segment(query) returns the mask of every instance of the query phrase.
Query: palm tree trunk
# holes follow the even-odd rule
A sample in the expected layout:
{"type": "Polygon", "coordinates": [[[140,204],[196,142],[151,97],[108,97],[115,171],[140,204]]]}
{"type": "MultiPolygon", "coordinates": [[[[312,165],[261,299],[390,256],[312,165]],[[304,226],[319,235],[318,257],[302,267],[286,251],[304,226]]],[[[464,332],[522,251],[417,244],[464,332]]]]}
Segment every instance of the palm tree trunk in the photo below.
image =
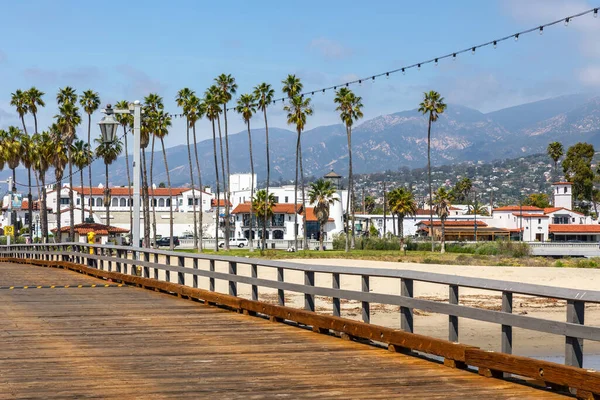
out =
{"type": "MultiPolygon", "coordinates": [[[[302,158],[302,149],[300,146],[299,153],[300,179],[301,179],[302,203],[304,209],[305,206],[305,189],[304,178],[302,158]]],[[[308,241],[306,223],[306,208],[302,214],[303,230],[303,250],[308,250],[308,241]]]]}
{"type": "Polygon", "coordinates": [[[403,250],[404,240],[403,227],[403,223],[404,215],[401,219],[399,215],[398,220],[398,229],[400,233],[400,250],[403,250]]]}
{"type": "Polygon", "coordinates": [[[395,236],[397,236],[396,221],[396,217],[394,213],[393,212],[391,213],[392,217],[393,234],[395,236]]]}
{"type": "Polygon", "coordinates": [[[431,247],[431,251],[434,252],[434,246],[433,223],[433,217],[432,208],[433,202],[432,191],[431,168],[430,153],[431,137],[431,133],[432,115],[430,112],[430,116],[428,124],[428,142],[427,140],[428,145],[427,147],[428,151],[427,155],[428,159],[428,178],[429,196],[430,212],[429,210],[430,221],[430,225],[431,247]]]}
{"type": "Polygon", "coordinates": [[[34,122],[34,129],[36,134],[38,133],[38,129],[37,118],[36,113],[31,113],[33,114],[34,122]]]}
{"type": "Polygon", "coordinates": [[[266,237],[268,217],[268,201],[270,178],[270,161],[269,140],[268,125],[266,109],[266,104],[263,110],[264,118],[265,122],[266,144],[266,164],[267,169],[266,188],[266,197],[267,201],[265,201],[264,219],[263,234],[263,239],[262,250],[266,249],[266,237]]]}
{"type": "Polygon", "coordinates": [[[62,179],[62,175],[61,178],[57,180],[57,204],[55,212],[56,214],[56,225],[57,229],[56,233],[58,234],[54,238],[54,242],[57,243],[57,238],[58,236],[58,242],[61,242],[61,216],[60,212],[61,204],[61,199],[62,179]]]}
{"type": "Polygon", "coordinates": [[[250,219],[250,234],[251,238],[249,242],[249,248],[250,252],[254,252],[254,243],[253,236],[254,230],[253,225],[253,211],[252,202],[254,198],[254,166],[253,159],[252,142],[250,126],[250,122],[248,119],[247,123],[249,144],[250,163],[251,169],[251,196],[250,219]]]}
{"type": "Polygon", "coordinates": [[[69,212],[70,220],[69,237],[70,241],[74,241],[74,205],[73,182],[72,159],[71,145],[69,143],[68,147],[69,169],[69,212]]]}
{"type": "Polygon", "coordinates": [[[153,134],[152,139],[151,155],[150,166],[150,178],[149,185],[152,189],[151,201],[152,213],[152,229],[154,244],[155,245],[151,247],[157,248],[156,243],[157,238],[156,223],[156,213],[155,209],[156,207],[154,193],[155,193],[153,181],[153,167],[155,143],[155,137],[153,134]]]}
{"type": "Polygon", "coordinates": [[[203,250],[203,204],[203,191],[201,173],[198,154],[197,145],[195,121],[192,127],[193,134],[195,159],[197,169],[198,177],[198,184],[200,192],[199,205],[199,227],[198,231],[199,235],[198,247],[198,251],[202,252],[203,250]]]}
{"type": "Polygon", "coordinates": [[[40,178],[42,182],[41,211],[41,225],[42,235],[46,244],[49,240],[48,226],[47,203],[46,189],[45,182],[46,184],[45,178],[45,174],[40,174],[40,178]]]}
{"type": "MultiPolygon", "coordinates": [[[[225,138],[226,158],[227,174],[224,178],[224,181],[226,181],[225,200],[225,213],[226,217],[225,224],[226,235],[228,239],[229,239],[231,234],[230,219],[230,195],[231,195],[229,190],[230,186],[230,161],[229,157],[228,134],[227,107],[225,102],[223,106],[225,129],[225,138]]],[[[229,240],[228,240],[227,241],[227,247],[225,248],[229,249],[229,240]]]]}
{"type": "MultiPolygon", "coordinates": [[[[89,218],[92,218],[92,210],[93,206],[92,193],[92,170],[91,163],[92,165],[91,161],[88,165],[88,169],[89,191],[89,218]]],[[[91,149],[91,114],[88,114],[88,149],[92,150],[91,149]]],[[[82,184],[82,191],[83,189],[83,182],[82,184]]],[[[84,204],[82,204],[82,209],[84,206],[84,204]]]]}
{"type": "Polygon", "coordinates": [[[297,202],[298,204],[297,198],[298,186],[299,164],[300,138],[301,133],[299,129],[297,132],[296,159],[296,165],[295,169],[296,175],[295,174],[294,207],[295,207],[294,214],[294,250],[297,251],[298,249],[298,223],[297,202]]]}
{"type": "Polygon", "coordinates": [[[170,173],[169,171],[166,153],[166,150],[164,144],[164,139],[162,136],[160,139],[161,143],[166,172],[167,178],[167,182],[169,193],[169,209],[170,221],[169,226],[170,232],[169,230],[170,236],[170,251],[174,250],[173,235],[173,199],[171,189],[170,173]]]}
{"type": "Polygon", "coordinates": [[[25,135],[28,135],[24,119],[24,114],[21,114],[20,117],[22,122],[23,128],[25,135]]]}
{"type": "Polygon", "coordinates": [[[352,157],[351,143],[352,129],[349,125],[348,130],[348,137],[349,169],[349,185],[351,202],[349,212],[351,212],[352,229],[351,244],[351,249],[355,249],[355,220],[354,189],[352,157]]]}
{"type": "MultiPolygon", "coordinates": [[[[143,205],[144,221],[144,242],[143,244],[147,247],[151,247],[149,246],[150,240],[150,222],[149,201],[147,165],[146,160],[146,156],[145,147],[142,150],[142,179],[143,183],[142,188],[143,205]]],[[[138,246],[139,242],[133,245],[138,246]]]]}
{"type": "Polygon", "coordinates": [[[387,220],[387,210],[386,187],[386,183],[384,179],[383,186],[383,237],[386,238],[387,220]]]}
{"type": "MultiPolygon", "coordinates": [[[[227,201],[228,185],[227,187],[228,178],[225,174],[225,160],[223,150],[223,145],[221,129],[220,121],[220,117],[217,118],[219,136],[220,152],[223,183],[223,188],[225,208],[225,235],[224,246],[225,250],[229,250],[229,232],[228,228],[229,226],[228,221],[229,217],[228,212],[227,201]]],[[[250,240],[252,239],[250,236],[250,240]]]]}
{"type": "Polygon", "coordinates": [[[124,145],[126,164],[127,182],[128,194],[127,199],[127,203],[129,206],[129,211],[130,227],[134,226],[133,225],[133,206],[131,185],[130,170],[128,154],[127,131],[126,125],[123,125],[124,137],[124,145]]]}
{"type": "MultiPolygon", "coordinates": [[[[220,199],[219,171],[216,143],[216,138],[215,125],[214,120],[212,120],[213,142],[213,149],[215,169],[216,179],[216,195],[217,195],[215,223],[215,251],[218,252],[219,248],[218,240],[219,238],[219,229],[220,199]]],[[[225,243],[228,243],[228,237],[225,241],[225,243]]]]}
{"type": "Polygon", "coordinates": [[[324,251],[323,247],[324,233],[324,225],[319,219],[319,243],[320,243],[319,247],[319,251],[324,251]]]}
{"type": "Polygon", "coordinates": [[[108,163],[105,162],[105,197],[104,201],[106,217],[106,225],[110,227],[110,204],[111,200],[109,194],[110,196],[109,181],[108,174],[109,170],[108,167],[108,163]]]}
{"type": "Polygon", "coordinates": [[[30,237],[33,241],[32,223],[33,213],[33,199],[31,190],[32,186],[31,177],[31,167],[29,167],[28,170],[28,217],[29,231],[30,237]]]}
{"type": "Polygon", "coordinates": [[[445,253],[445,220],[443,217],[441,220],[441,249],[440,251],[441,253],[445,253]]]}
{"type": "Polygon", "coordinates": [[[191,156],[190,141],[190,137],[189,118],[186,118],[186,136],[187,142],[188,162],[190,170],[190,180],[192,192],[192,205],[193,223],[194,227],[193,229],[194,245],[194,249],[198,248],[197,223],[195,195],[195,189],[193,175],[193,166],[191,156]]]}
{"type": "Polygon", "coordinates": [[[84,168],[80,169],[80,175],[81,191],[80,195],[81,207],[81,223],[85,223],[85,213],[84,194],[84,185],[83,181],[84,181],[83,169],[84,168]]]}
{"type": "Polygon", "coordinates": [[[346,232],[345,239],[345,252],[349,252],[350,248],[350,232],[349,227],[351,204],[352,193],[351,188],[351,170],[350,163],[351,155],[350,157],[351,151],[351,141],[348,124],[346,125],[347,137],[349,157],[349,166],[348,185],[348,189],[346,211],[346,215],[345,228],[346,232]]]}

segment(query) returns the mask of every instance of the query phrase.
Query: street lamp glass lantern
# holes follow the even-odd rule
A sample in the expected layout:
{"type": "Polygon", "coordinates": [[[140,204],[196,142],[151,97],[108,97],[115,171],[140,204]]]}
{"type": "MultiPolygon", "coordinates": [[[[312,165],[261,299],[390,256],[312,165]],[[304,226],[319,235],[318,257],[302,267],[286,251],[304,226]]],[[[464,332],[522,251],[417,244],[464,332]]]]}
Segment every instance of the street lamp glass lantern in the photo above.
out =
{"type": "Polygon", "coordinates": [[[106,114],[98,124],[100,127],[102,139],[103,143],[113,143],[116,139],[117,128],[119,123],[113,114],[106,114]]]}

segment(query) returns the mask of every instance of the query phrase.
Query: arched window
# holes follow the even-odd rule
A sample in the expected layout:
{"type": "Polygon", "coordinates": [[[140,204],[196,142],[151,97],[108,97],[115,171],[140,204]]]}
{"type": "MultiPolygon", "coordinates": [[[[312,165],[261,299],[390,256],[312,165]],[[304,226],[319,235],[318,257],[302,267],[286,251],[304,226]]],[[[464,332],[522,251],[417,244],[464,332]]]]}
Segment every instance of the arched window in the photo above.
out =
{"type": "Polygon", "coordinates": [[[101,198],[97,198],[96,201],[96,206],[98,207],[102,207],[103,205],[103,199],[101,198]]]}
{"type": "Polygon", "coordinates": [[[564,193],[566,194],[568,189],[566,188],[568,187],[564,187],[564,193]]]}
{"type": "Polygon", "coordinates": [[[171,206],[171,199],[169,198],[167,199],[166,200],[166,206],[169,207],[171,206]]]}
{"type": "Polygon", "coordinates": [[[160,198],[158,201],[158,205],[159,207],[163,207],[165,206],[165,202],[163,198],[160,198]]]}
{"type": "Polygon", "coordinates": [[[121,198],[120,201],[120,207],[126,207],[127,203],[127,200],[125,198],[121,198]]]}
{"type": "Polygon", "coordinates": [[[113,199],[112,197],[111,206],[113,207],[117,207],[119,204],[119,199],[115,197],[113,199]]]}
{"type": "Polygon", "coordinates": [[[154,208],[155,207],[157,206],[157,200],[155,197],[152,202],[154,208]]]}
{"type": "Polygon", "coordinates": [[[283,236],[284,234],[282,230],[276,230],[274,231],[273,232],[273,239],[283,239],[283,236]]]}

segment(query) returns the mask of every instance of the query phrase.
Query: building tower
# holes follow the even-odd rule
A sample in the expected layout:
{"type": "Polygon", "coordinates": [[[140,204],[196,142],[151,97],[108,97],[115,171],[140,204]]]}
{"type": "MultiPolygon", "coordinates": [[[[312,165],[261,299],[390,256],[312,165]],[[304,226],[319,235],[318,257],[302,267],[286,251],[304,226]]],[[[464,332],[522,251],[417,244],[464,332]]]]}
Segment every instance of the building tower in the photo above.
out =
{"type": "Polygon", "coordinates": [[[343,231],[344,226],[343,213],[343,198],[341,190],[341,182],[342,176],[339,175],[332,170],[322,177],[327,181],[331,182],[336,191],[336,198],[339,200],[334,202],[334,204],[330,205],[330,218],[334,219],[335,227],[335,231],[343,231]]]}
{"type": "Polygon", "coordinates": [[[557,182],[552,184],[553,198],[553,203],[554,207],[561,207],[570,210],[572,209],[572,183],[568,182],[557,182]]]}

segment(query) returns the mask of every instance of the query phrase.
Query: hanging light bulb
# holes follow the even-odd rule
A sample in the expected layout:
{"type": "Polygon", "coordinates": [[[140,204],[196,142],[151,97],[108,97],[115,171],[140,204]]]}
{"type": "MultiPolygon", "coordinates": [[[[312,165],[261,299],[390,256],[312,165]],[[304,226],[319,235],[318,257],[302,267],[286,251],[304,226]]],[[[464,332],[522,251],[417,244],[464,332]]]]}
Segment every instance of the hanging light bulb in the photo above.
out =
{"type": "Polygon", "coordinates": [[[566,18],[564,22],[565,27],[567,27],[569,25],[570,19],[571,18],[566,18]]]}
{"type": "Polygon", "coordinates": [[[493,46],[495,50],[497,47],[497,41],[493,41],[493,46]]]}
{"type": "Polygon", "coordinates": [[[435,66],[438,66],[438,60],[436,57],[435,62],[435,66]]]}
{"type": "Polygon", "coordinates": [[[593,17],[596,18],[598,18],[598,8],[595,8],[593,13],[593,17]]]}
{"type": "Polygon", "coordinates": [[[474,55],[476,50],[476,49],[474,46],[472,49],[472,55],[474,55]]]}
{"type": "Polygon", "coordinates": [[[405,75],[405,68],[402,68],[402,74],[405,75]]]}
{"type": "Polygon", "coordinates": [[[453,61],[456,61],[456,53],[453,53],[453,61]]]}
{"type": "Polygon", "coordinates": [[[543,35],[543,26],[540,26],[539,29],[539,34],[542,35],[543,35]]]}
{"type": "Polygon", "coordinates": [[[418,69],[420,72],[421,66],[421,64],[418,64],[418,69]]]}
{"type": "Polygon", "coordinates": [[[386,79],[389,79],[389,72],[387,72],[386,75],[386,79]]]}
{"type": "Polygon", "coordinates": [[[515,42],[517,42],[519,38],[519,34],[515,34],[514,36],[515,40],[515,42]]]}
{"type": "Polygon", "coordinates": [[[375,80],[375,76],[372,76],[372,80],[374,81],[375,80]]]}
{"type": "Polygon", "coordinates": [[[335,85],[333,89],[336,90],[337,88],[335,85]]]}
{"type": "Polygon", "coordinates": [[[311,92],[311,95],[314,96],[314,92],[311,92]]]}
{"type": "Polygon", "coordinates": [[[324,90],[323,88],[322,93],[325,94],[325,89],[324,90]]]}
{"type": "Polygon", "coordinates": [[[358,82],[360,87],[361,85],[362,87],[362,80],[360,80],[358,82]]]}

